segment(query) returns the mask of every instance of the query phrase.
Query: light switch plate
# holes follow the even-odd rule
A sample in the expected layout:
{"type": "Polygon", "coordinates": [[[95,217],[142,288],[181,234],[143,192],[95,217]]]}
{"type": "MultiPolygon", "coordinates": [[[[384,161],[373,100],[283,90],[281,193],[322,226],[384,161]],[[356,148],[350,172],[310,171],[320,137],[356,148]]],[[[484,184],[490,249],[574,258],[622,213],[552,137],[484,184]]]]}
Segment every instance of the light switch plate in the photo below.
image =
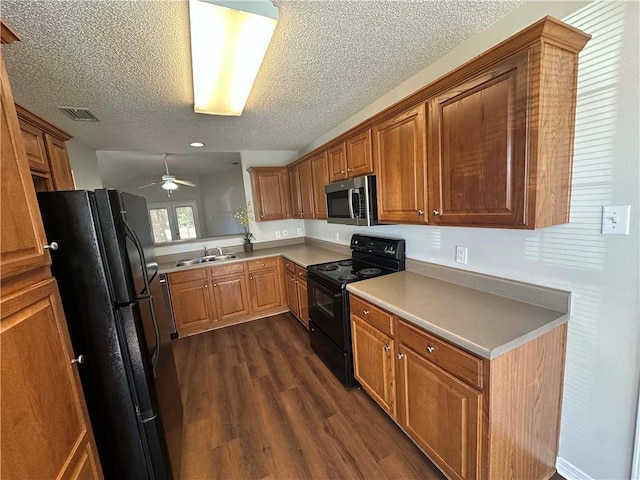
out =
{"type": "Polygon", "coordinates": [[[629,235],[630,211],[630,205],[625,206],[603,206],[602,223],[602,234],[611,235],[629,235]]]}

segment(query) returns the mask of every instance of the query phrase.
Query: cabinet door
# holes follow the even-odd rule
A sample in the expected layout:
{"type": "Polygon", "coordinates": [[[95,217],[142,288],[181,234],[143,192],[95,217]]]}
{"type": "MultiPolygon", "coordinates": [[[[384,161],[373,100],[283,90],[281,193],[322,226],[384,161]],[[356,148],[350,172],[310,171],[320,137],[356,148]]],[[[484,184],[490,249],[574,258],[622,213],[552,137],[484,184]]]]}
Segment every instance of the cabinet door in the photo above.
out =
{"type": "Polygon", "coordinates": [[[474,479],[478,477],[479,462],[481,447],[481,405],[482,395],[459,380],[401,344],[398,349],[401,356],[398,360],[399,384],[400,423],[403,428],[412,438],[450,478],[461,479],[474,479]]]}
{"type": "Polygon", "coordinates": [[[52,278],[13,295],[1,297],[0,361],[1,369],[0,380],[2,437],[0,477],[15,479],[73,478],[101,478],[102,474],[76,365],[70,362],[74,357],[56,283],[52,278]]]}
{"type": "Polygon", "coordinates": [[[394,223],[423,224],[427,222],[425,188],[426,190],[426,145],[425,114],[426,106],[423,104],[373,127],[374,154],[377,176],[378,218],[381,223],[394,223]]]}
{"type": "Polygon", "coordinates": [[[282,219],[288,218],[289,212],[289,199],[288,180],[286,174],[286,168],[263,168],[250,171],[252,181],[255,221],[264,221],[282,219]]]}
{"type": "Polygon", "coordinates": [[[230,275],[212,279],[214,291],[214,296],[218,321],[225,320],[250,313],[250,307],[248,287],[246,274],[242,274],[230,275]]]}
{"type": "Polygon", "coordinates": [[[0,173],[0,239],[1,250],[0,255],[0,279],[3,283],[9,278],[35,268],[47,266],[51,263],[49,253],[42,247],[47,243],[31,177],[22,137],[3,58],[1,64],[0,88],[1,106],[0,146],[1,150],[0,173]]]}
{"type": "Polygon", "coordinates": [[[351,138],[346,141],[347,169],[349,177],[355,177],[374,173],[374,169],[371,142],[371,131],[370,129],[351,138]]]}
{"type": "Polygon", "coordinates": [[[315,216],[316,219],[327,219],[327,214],[326,200],[324,187],[329,184],[328,162],[326,152],[310,159],[312,173],[313,189],[315,216]]]}
{"type": "Polygon", "coordinates": [[[280,288],[280,276],[277,268],[254,272],[250,274],[250,283],[252,306],[253,312],[257,312],[271,309],[279,307],[283,304],[280,288]]]}
{"type": "Polygon", "coordinates": [[[525,52],[478,76],[472,80],[442,94],[432,100],[430,109],[431,149],[429,156],[430,184],[430,222],[445,225],[522,226],[525,222],[525,191],[527,126],[528,90],[527,56],[525,52]]]}
{"type": "Polygon", "coordinates": [[[311,164],[308,160],[299,164],[298,167],[299,184],[302,213],[301,217],[304,219],[311,219],[315,218],[314,197],[311,164]]]}
{"type": "Polygon", "coordinates": [[[30,168],[40,172],[49,172],[49,163],[47,157],[43,133],[41,130],[27,122],[19,118],[19,122],[26,153],[30,168]]]}
{"type": "Polygon", "coordinates": [[[44,135],[47,149],[49,156],[51,174],[55,190],[74,190],[75,186],[69,159],[65,144],[61,141],[46,133],[44,135]]]}
{"type": "Polygon", "coordinates": [[[285,275],[285,284],[287,299],[288,308],[294,313],[297,318],[300,314],[299,310],[298,291],[296,282],[297,282],[296,276],[292,273],[286,270],[285,275]]]}
{"type": "Polygon", "coordinates": [[[299,309],[299,313],[298,317],[305,326],[305,327],[309,328],[309,314],[308,297],[307,282],[299,278],[298,278],[296,283],[297,287],[297,294],[299,309]]]}
{"type": "Polygon", "coordinates": [[[209,289],[209,280],[197,280],[181,283],[171,283],[171,297],[177,329],[179,334],[192,329],[196,329],[206,327],[215,320],[213,304],[212,306],[209,289]]]}
{"type": "Polygon", "coordinates": [[[327,152],[329,168],[329,176],[330,182],[348,179],[346,147],[344,143],[341,144],[328,150],[327,152]]]}
{"type": "Polygon", "coordinates": [[[302,202],[300,186],[299,171],[297,165],[288,168],[289,181],[291,197],[291,218],[301,218],[303,209],[302,202]]]}
{"type": "Polygon", "coordinates": [[[390,337],[355,315],[351,315],[353,353],[355,377],[362,386],[383,409],[395,419],[397,415],[396,408],[396,386],[395,381],[394,342],[390,337]]]}

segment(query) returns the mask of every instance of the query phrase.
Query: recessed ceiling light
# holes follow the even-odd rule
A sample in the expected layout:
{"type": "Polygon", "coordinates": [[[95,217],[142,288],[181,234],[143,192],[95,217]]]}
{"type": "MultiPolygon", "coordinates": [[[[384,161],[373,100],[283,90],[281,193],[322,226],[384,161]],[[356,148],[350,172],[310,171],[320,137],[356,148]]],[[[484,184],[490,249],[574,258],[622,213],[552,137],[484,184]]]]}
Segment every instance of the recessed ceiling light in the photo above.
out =
{"type": "Polygon", "coordinates": [[[193,147],[199,148],[205,146],[205,144],[201,142],[194,142],[190,143],[190,146],[193,147]]]}

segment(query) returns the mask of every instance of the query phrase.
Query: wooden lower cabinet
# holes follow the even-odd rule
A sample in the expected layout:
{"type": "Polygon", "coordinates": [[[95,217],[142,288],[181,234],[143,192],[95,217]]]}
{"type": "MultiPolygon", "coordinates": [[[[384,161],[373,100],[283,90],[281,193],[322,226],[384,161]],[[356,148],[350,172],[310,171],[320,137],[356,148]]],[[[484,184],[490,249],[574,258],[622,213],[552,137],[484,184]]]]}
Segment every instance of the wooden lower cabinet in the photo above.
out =
{"type": "Polygon", "coordinates": [[[287,304],[290,310],[299,321],[308,329],[310,319],[309,314],[307,282],[306,280],[307,272],[306,268],[286,259],[285,266],[285,286],[287,298],[287,304]]]}
{"type": "Polygon", "coordinates": [[[479,479],[479,436],[481,432],[481,416],[482,394],[478,392],[410,349],[400,345],[399,350],[399,373],[398,377],[400,412],[400,425],[429,456],[450,478],[461,479],[479,479]]]}
{"type": "Polygon", "coordinates": [[[353,314],[351,316],[354,369],[355,378],[369,395],[390,415],[395,418],[397,417],[396,403],[395,364],[394,360],[395,352],[393,339],[373,326],[368,322],[353,314]]]}
{"type": "Polygon", "coordinates": [[[48,478],[101,478],[102,474],[94,443],[76,364],[70,363],[74,356],[55,280],[50,279],[12,295],[3,295],[1,302],[1,366],[0,387],[2,407],[1,419],[2,431],[2,460],[0,474],[2,478],[21,479],[48,478]]]}
{"type": "Polygon", "coordinates": [[[269,257],[255,260],[227,263],[215,266],[174,272],[168,274],[174,318],[179,336],[189,335],[259,318],[266,315],[285,312],[286,310],[283,294],[282,270],[281,261],[278,257],[269,257]]]}
{"type": "Polygon", "coordinates": [[[299,306],[298,292],[295,274],[285,270],[285,281],[287,298],[287,302],[288,306],[293,314],[297,317],[300,315],[299,306]]]}
{"type": "Polygon", "coordinates": [[[299,307],[299,318],[305,326],[307,328],[309,328],[309,314],[308,295],[307,282],[299,278],[297,280],[297,288],[299,307]]]}
{"type": "Polygon", "coordinates": [[[214,299],[216,307],[217,319],[221,321],[249,314],[250,310],[249,291],[246,274],[242,273],[241,274],[229,275],[213,279],[214,299]]]}
{"type": "Polygon", "coordinates": [[[554,473],[557,456],[567,324],[563,324],[491,360],[480,358],[447,341],[360,298],[351,295],[352,313],[351,317],[355,375],[365,391],[393,418],[404,431],[450,479],[549,479],[554,473]]]}

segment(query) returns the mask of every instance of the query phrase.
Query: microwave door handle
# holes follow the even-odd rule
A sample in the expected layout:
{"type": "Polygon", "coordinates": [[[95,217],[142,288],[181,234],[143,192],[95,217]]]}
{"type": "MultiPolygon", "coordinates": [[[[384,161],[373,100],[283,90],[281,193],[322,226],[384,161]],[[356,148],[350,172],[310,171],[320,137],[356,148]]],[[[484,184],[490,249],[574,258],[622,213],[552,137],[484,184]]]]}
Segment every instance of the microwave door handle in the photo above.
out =
{"type": "Polygon", "coordinates": [[[362,218],[361,211],[361,193],[359,188],[354,188],[354,196],[352,197],[351,208],[352,218],[362,218]],[[354,211],[353,206],[353,200],[355,196],[355,202],[357,210],[358,211],[354,211]]]}
{"type": "Polygon", "coordinates": [[[354,217],[353,200],[353,193],[354,195],[356,189],[354,188],[349,188],[348,190],[349,206],[349,210],[350,218],[356,218],[354,217]]]}

